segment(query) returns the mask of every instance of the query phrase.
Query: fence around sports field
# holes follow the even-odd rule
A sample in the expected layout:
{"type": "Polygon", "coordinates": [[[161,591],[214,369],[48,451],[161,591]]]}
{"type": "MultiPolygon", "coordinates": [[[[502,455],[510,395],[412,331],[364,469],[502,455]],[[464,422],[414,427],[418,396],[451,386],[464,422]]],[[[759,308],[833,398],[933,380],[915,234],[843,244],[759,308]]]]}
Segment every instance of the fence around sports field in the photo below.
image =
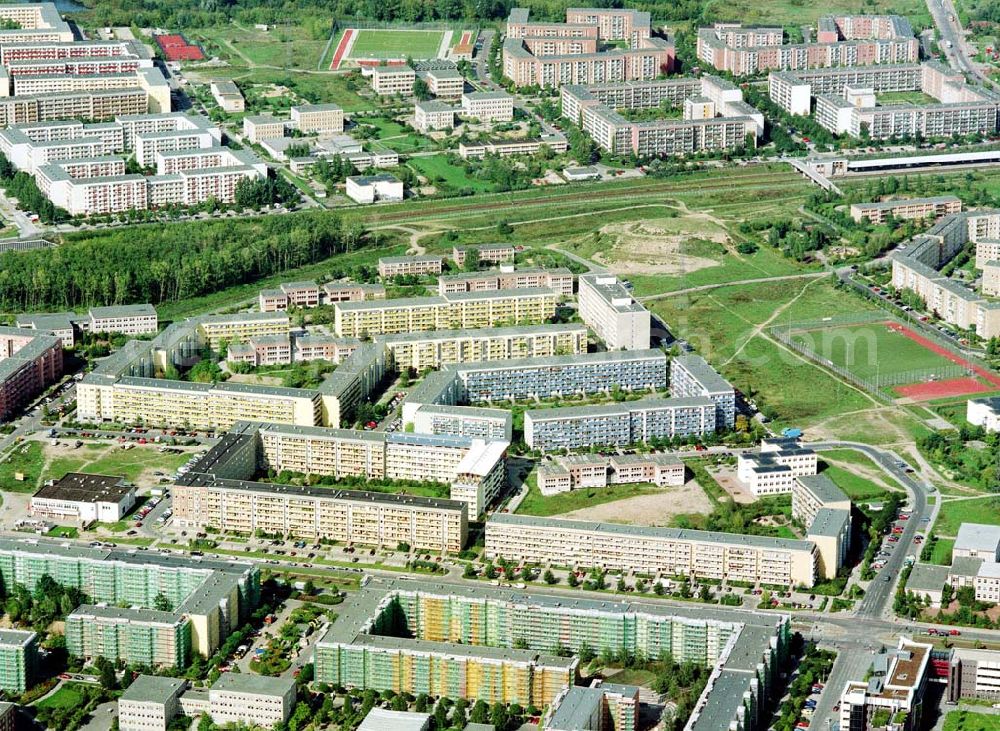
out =
{"type": "MultiPolygon", "coordinates": [[[[896,396],[890,390],[898,386],[948,380],[977,375],[974,364],[970,362],[892,372],[866,378],[855,373],[848,368],[832,361],[816,351],[813,347],[796,339],[797,335],[875,323],[888,325],[895,324],[902,328],[910,329],[909,325],[885,312],[872,312],[835,316],[821,319],[787,323],[769,328],[768,334],[786,347],[835,374],[842,379],[887,403],[892,402],[896,396]]],[[[957,350],[942,342],[940,345],[957,354],[957,350]]]]}

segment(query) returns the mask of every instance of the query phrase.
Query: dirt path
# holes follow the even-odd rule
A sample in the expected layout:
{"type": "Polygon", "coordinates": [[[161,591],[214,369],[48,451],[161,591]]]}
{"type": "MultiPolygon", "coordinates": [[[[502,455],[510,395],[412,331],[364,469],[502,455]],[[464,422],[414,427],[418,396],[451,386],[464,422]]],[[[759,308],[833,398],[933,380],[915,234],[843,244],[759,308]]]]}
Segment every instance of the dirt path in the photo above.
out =
{"type": "Polygon", "coordinates": [[[806,282],[798,294],[791,299],[776,308],[772,315],[763,322],[753,328],[750,333],[743,342],[721,366],[724,367],[730,363],[742,353],[748,343],[754,338],[762,334],[763,330],[780,316],[785,311],[803,296],[812,284],[818,280],[813,279],[806,282]]]}

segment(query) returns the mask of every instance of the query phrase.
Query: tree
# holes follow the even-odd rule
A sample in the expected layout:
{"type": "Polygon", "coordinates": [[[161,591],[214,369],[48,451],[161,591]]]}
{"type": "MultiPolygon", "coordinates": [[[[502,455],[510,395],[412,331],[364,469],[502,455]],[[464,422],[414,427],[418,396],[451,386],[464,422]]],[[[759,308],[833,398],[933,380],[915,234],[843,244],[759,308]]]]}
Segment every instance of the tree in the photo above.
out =
{"type": "Polygon", "coordinates": [[[173,610],[173,606],[171,600],[166,595],[161,592],[154,599],[153,608],[159,611],[169,612],[173,610]]]}
{"type": "Polygon", "coordinates": [[[105,690],[115,690],[118,686],[115,670],[113,665],[110,660],[102,656],[98,656],[93,663],[98,672],[100,684],[105,690]]]}
{"type": "Polygon", "coordinates": [[[475,723],[484,724],[489,722],[489,707],[486,702],[480,699],[475,702],[469,715],[469,723],[475,723]]]}
{"type": "Polygon", "coordinates": [[[419,100],[424,101],[428,100],[433,96],[426,81],[422,77],[417,77],[414,82],[413,87],[413,95],[419,100]]]}
{"type": "Polygon", "coordinates": [[[546,584],[551,585],[558,583],[558,579],[550,569],[546,569],[543,575],[543,580],[546,584]]]}

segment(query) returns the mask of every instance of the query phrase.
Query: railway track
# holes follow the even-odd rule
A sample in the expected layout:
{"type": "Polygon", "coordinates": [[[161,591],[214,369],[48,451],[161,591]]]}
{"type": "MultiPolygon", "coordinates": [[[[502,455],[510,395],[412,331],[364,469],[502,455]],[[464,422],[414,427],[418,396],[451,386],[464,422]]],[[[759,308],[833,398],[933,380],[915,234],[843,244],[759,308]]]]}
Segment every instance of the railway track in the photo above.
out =
{"type": "MultiPolygon", "coordinates": [[[[785,187],[800,183],[801,179],[786,172],[777,172],[751,175],[699,185],[694,185],[675,182],[665,182],[633,187],[611,188],[604,190],[591,189],[532,198],[526,197],[513,200],[478,200],[474,207],[467,199],[461,204],[439,206],[427,211],[413,210],[393,210],[388,205],[366,218],[370,223],[381,224],[447,216],[459,213],[474,215],[500,210],[545,207],[592,201],[604,202],[614,199],[628,199],[635,200],[652,196],[696,190],[700,193],[716,193],[755,188],[785,187]]],[[[494,194],[501,197],[509,194],[494,194]]]]}

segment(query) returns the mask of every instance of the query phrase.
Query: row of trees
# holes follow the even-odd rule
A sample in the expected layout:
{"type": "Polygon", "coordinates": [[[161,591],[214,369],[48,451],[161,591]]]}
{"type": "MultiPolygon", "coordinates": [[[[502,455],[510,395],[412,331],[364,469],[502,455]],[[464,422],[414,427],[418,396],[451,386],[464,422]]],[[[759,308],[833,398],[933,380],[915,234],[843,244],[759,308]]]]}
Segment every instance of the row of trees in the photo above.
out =
{"type": "Polygon", "coordinates": [[[324,213],[303,213],[290,216],[276,216],[237,220],[189,222],[69,235],[61,247],[0,255],[0,307],[7,311],[75,308],[99,305],[145,302],[164,303],[199,296],[260,279],[356,249],[366,243],[361,225],[345,226],[339,217],[324,213]]]}

